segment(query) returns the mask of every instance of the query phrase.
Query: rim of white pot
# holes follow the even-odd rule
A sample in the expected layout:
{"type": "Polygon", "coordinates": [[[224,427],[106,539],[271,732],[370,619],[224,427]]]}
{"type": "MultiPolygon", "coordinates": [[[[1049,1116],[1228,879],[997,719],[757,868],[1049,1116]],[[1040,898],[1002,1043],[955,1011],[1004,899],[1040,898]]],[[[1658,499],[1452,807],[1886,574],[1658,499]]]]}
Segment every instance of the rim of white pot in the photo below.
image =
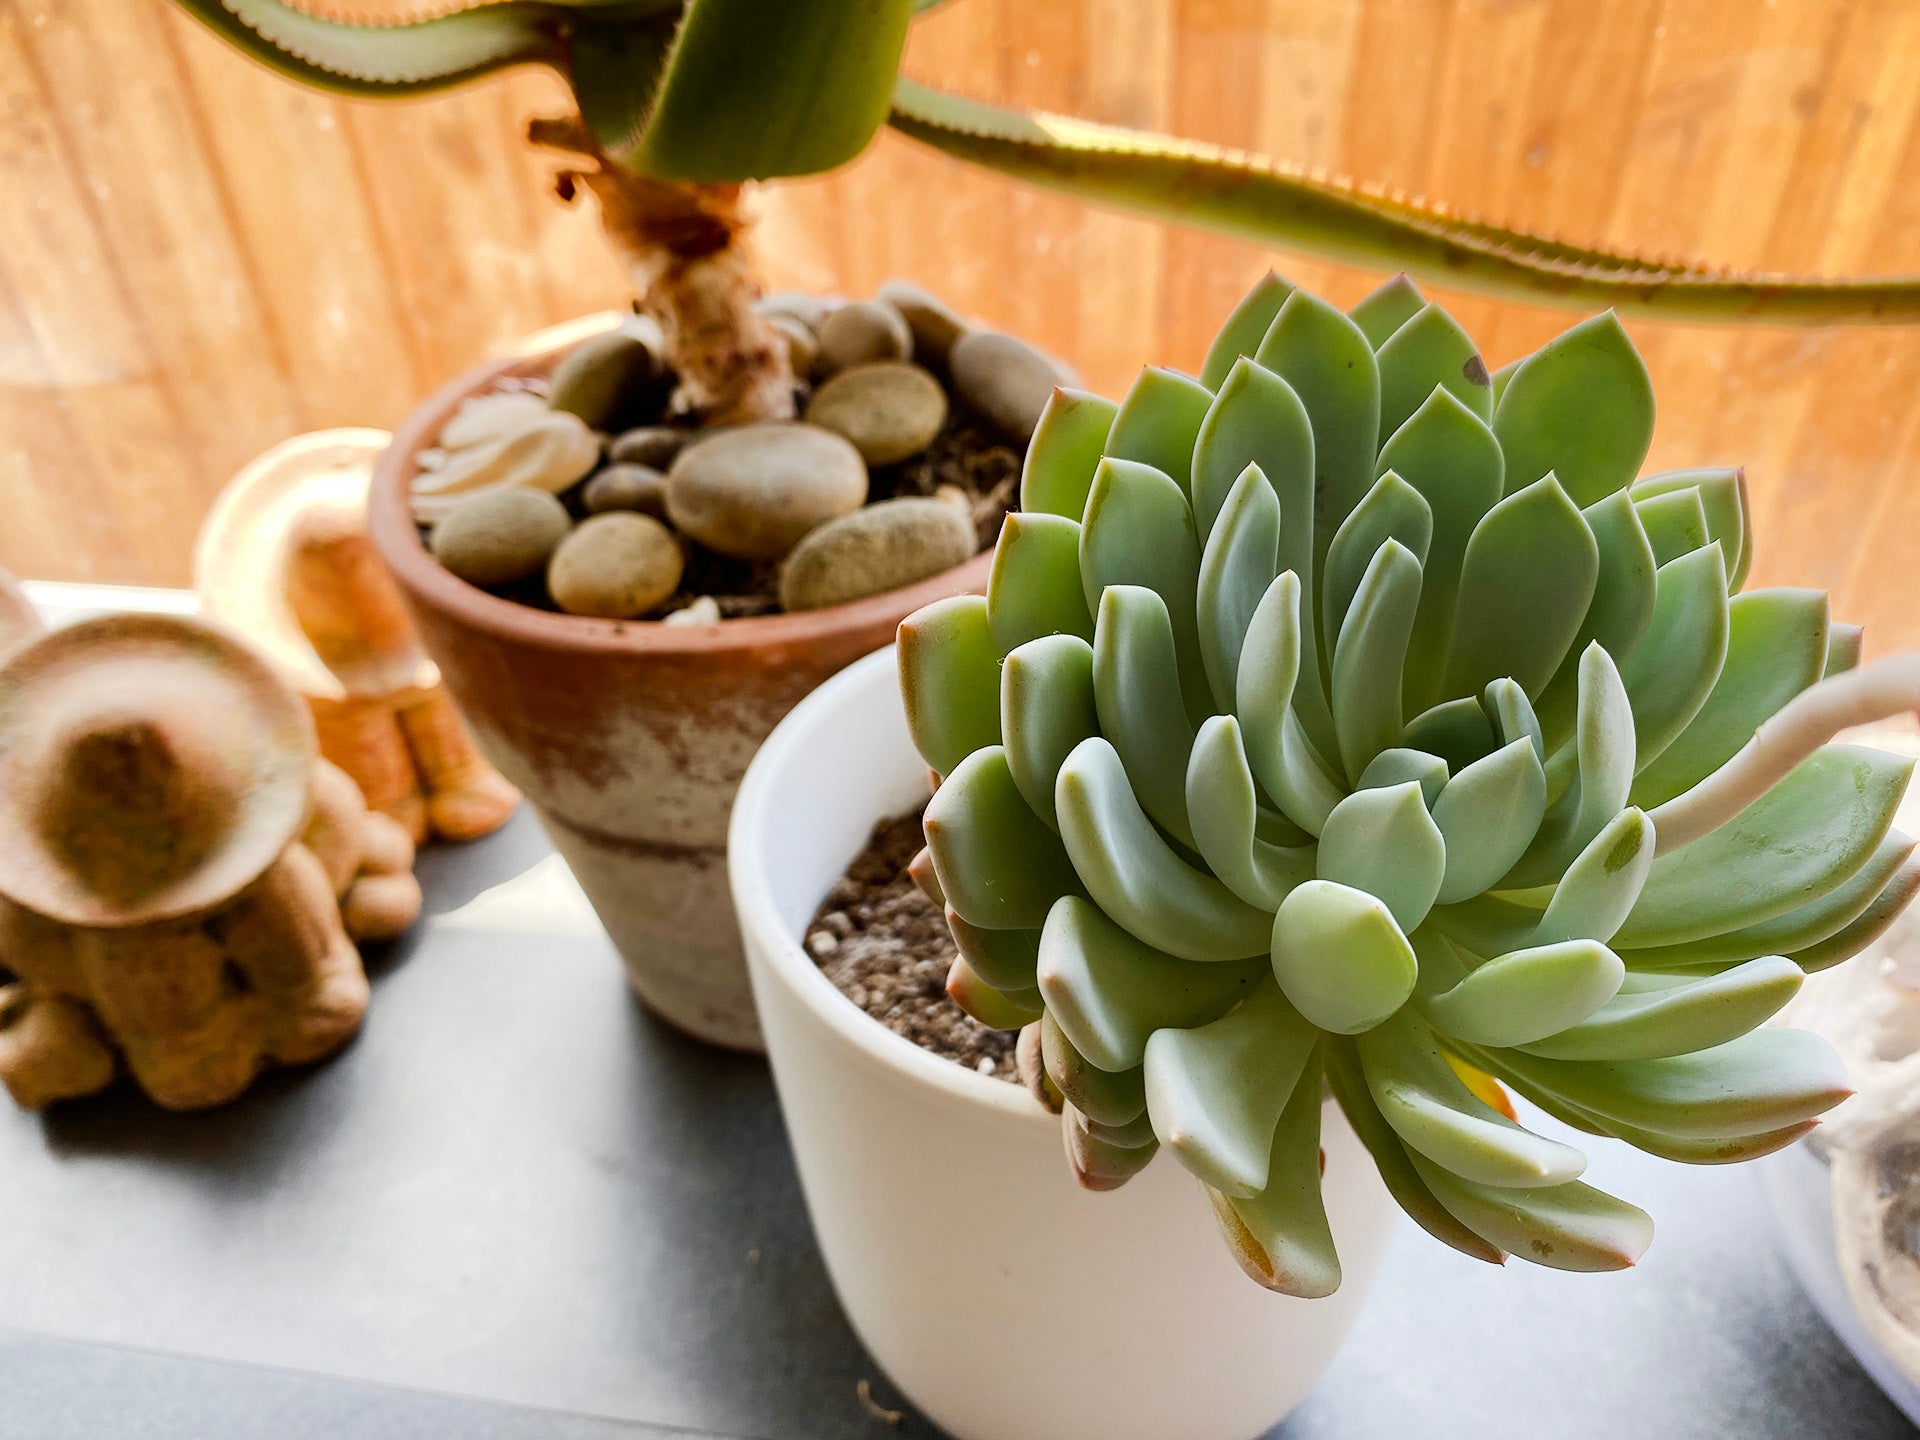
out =
{"type": "Polygon", "coordinates": [[[897,675],[896,646],[889,646],[850,665],[808,695],[777,726],[754,757],[739,788],[729,822],[728,863],[735,904],[743,930],[760,942],[762,954],[781,980],[825,1026],[901,1082],[937,1091],[954,1101],[983,1106],[1013,1119],[1042,1128],[1059,1125],[1022,1084],[979,1073],[924,1049],[870,1017],[839,990],[810,957],[776,908],[762,836],[767,832],[769,799],[781,773],[809,753],[842,710],[875,685],[875,672],[897,675]]]}

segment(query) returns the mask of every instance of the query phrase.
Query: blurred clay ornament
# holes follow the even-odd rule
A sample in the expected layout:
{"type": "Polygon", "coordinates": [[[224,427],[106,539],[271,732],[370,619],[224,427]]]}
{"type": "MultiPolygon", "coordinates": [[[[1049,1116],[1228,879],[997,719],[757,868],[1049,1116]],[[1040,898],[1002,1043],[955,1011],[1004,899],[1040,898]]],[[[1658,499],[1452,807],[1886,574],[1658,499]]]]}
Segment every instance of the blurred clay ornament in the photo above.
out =
{"type": "Polygon", "coordinates": [[[393,821],[368,813],[350,780],[317,757],[311,717],[266,661],[224,631],[184,617],[128,614],[101,616],[41,637],[12,653],[0,676],[0,928],[0,966],[18,978],[0,990],[0,1079],[20,1105],[33,1108],[100,1090],[124,1067],[154,1101],[170,1109],[205,1108],[235,1099],[267,1065],[312,1063],[335,1051],[357,1030],[368,1001],[368,982],[342,912],[367,939],[399,932],[419,913],[410,842],[393,821]]]}
{"type": "Polygon", "coordinates": [[[195,551],[195,583],[207,615],[233,627],[261,648],[312,710],[321,753],[349,775],[373,809],[396,819],[416,845],[431,836],[452,840],[477,839],[504,824],[518,804],[518,793],[484,760],[452,702],[365,530],[365,501],[370,468],[391,437],[378,430],[342,429],[299,436],[255,459],[228,484],[206,519],[195,551]]]}

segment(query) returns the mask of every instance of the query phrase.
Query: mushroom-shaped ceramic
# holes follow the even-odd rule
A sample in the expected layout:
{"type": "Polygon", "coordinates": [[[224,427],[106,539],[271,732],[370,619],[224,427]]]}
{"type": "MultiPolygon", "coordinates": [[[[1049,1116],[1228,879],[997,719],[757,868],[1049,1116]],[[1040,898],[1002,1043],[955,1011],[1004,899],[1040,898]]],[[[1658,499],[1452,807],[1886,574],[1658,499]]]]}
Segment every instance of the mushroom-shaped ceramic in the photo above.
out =
{"type": "Polygon", "coordinates": [[[18,978],[0,990],[0,1077],[19,1104],[34,1108],[102,1088],[124,1066],[153,1100],[175,1110],[214,1106],[236,1097],[266,1065],[314,1062],[338,1048],[358,1027],[368,999],[367,979],[341,914],[363,919],[362,935],[393,934],[418,912],[410,843],[393,823],[370,815],[344,775],[318,761],[310,715],[265,660],[221,629],[179,616],[113,614],[82,622],[29,642],[0,665],[0,916],[0,967],[18,978]]]}
{"type": "Polygon", "coordinates": [[[312,710],[322,754],[348,773],[374,809],[397,819],[416,843],[432,835],[455,840],[477,839],[502,825],[518,803],[518,794],[482,757],[419,641],[397,589],[381,564],[364,527],[369,469],[390,438],[383,430],[340,429],[299,436],[259,456],[230,481],[206,518],[195,551],[195,581],[205,613],[234,628],[263,649],[312,710]]]}

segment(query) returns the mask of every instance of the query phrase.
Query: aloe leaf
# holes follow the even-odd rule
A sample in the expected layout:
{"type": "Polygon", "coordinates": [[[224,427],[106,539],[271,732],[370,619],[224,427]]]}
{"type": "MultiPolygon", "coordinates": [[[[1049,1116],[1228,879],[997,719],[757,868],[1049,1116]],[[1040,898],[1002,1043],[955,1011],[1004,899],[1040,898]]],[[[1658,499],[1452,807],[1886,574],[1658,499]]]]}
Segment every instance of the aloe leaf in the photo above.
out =
{"type": "Polygon", "coordinates": [[[1316,574],[1332,535],[1373,483],[1379,436],[1379,376],[1372,348],[1358,326],[1334,306],[1298,290],[1283,305],[1254,359],[1289,383],[1303,403],[1313,427],[1315,479],[1313,522],[1316,574]]]}
{"type": "Polygon", "coordinates": [[[1597,644],[1590,644],[1581,659],[1573,781],[1547,814],[1529,851],[1502,882],[1502,889],[1524,889],[1557,881],[1584,847],[1626,806],[1634,778],[1636,744],[1631,703],[1611,656],[1597,644]]]}
{"type": "Polygon", "coordinates": [[[1531,697],[1539,694],[1553,676],[1579,630],[1596,587],[1599,566],[1596,540],[1566,492],[1551,475],[1503,498],[1476,526],[1465,553],[1442,690],[1448,696],[1477,694],[1495,678],[1512,677],[1531,697]]]}
{"type": "Polygon", "coordinates": [[[1863,627],[1835,622],[1829,625],[1826,663],[1823,673],[1824,679],[1857,668],[1861,660],[1863,640],[1863,627]]]}
{"type": "Polygon", "coordinates": [[[990,985],[973,970],[964,956],[956,956],[950,967],[945,987],[948,997],[976,1022],[991,1030],[1015,1031],[1039,1019],[1042,1011],[1038,990],[1009,993],[990,985]]]}
{"type": "Polygon", "coordinates": [[[1199,644],[1214,702],[1221,711],[1231,710],[1235,698],[1240,655],[1251,619],[1279,571],[1277,556],[1281,521],[1279,500],[1257,465],[1250,463],[1233,487],[1203,546],[1196,596],[1199,644]]]}
{"type": "Polygon", "coordinates": [[[1328,1084],[1394,1199],[1429,1235],[1470,1257],[1498,1265],[1504,1262],[1507,1253],[1467,1228],[1442,1206],[1371,1098],[1353,1041],[1333,1041],[1325,1046],[1328,1084]]]}
{"type": "Polygon", "coordinates": [[[1603,944],[1590,940],[1576,940],[1507,952],[1474,969],[1456,985],[1424,1002],[1427,1017],[1446,1035],[1472,1044],[1499,1047],[1530,1045],[1581,1024],[1616,998],[1627,971],[1619,958],[1603,944]]]}
{"type": "Polygon", "coordinates": [[[1768,792],[1722,827],[1655,860],[1641,896],[1616,938],[1623,948],[1678,944],[1773,919],[1834,890],[1867,864],[1888,832],[1914,764],[1864,747],[1829,745],[1811,755],[1768,792]]]}
{"type": "Polygon", "coordinates": [[[835,168],[858,155],[889,116],[892,90],[913,11],[913,0],[792,0],[775,7],[758,0],[687,0],[633,165],[660,179],[725,182],[817,173],[835,168]]]}
{"type": "Polygon", "coordinates": [[[1288,999],[1313,1025],[1336,1034],[1354,1034],[1379,1024],[1409,999],[1418,976],[1415,953],[1384,902],[1373,895],[1327,880],[1316,879],[1297,886],[1284,900],[1272,923],[1272,958],[1274,973],[1288,999]]]}
{"type": "Polygon", "coordinates": [[[1369,765],[1355,784],[1355,790],[1386,788],[1409,782],[1415,783],[1420,787],[1423,801],[1430,812],[1448,781],[1448,766],[1440,757],[1415,749],[1397,747],[1381,752],[1369,765]]]}
{"type": "Polygon", "coordinates": [[[339,93],[375,96],[418,94],[448,88],[521,63],[559,64],[559,23],[561,12],[554,5],[510,0],[412,22],[390,24],[338,21],[313,15],[277,0],[179,0],[180,5],[207,27],[261,63],[295,80],[339,93]]]}
{"type": "Polygon", "coordinates": [[[1683,792],[1730,759],[1752,738],[1761,723],[1822,677],[1826,663],[1828,604],[1825,592],[1796,589],[1770,589],[1739,594],[1729,601],[1727,653],[1714,689],[1684,731],[1642,770],[1632,789],[1633,803],[1649,810],[1683,792]]]}
{"type": "Polygon", "coordinates": [[[1824,940],[1794,952],[1787,957],[1808,974],[1816,973],[1858,955],[1884,935],[1910,901],[1920,894],[1920,857],[1910,856],[1874,901],[1846,927],[1824,940]]]}
{"type": "Polygon", "coordinates": [[[1160,1028],[1190,1029],[1218,1019],[1271,975],[1265,955],[1234,963],[1196,964],[1148,947],[1119,927],[1092,903],[1077,896],[1065,896],[1055,903],[1042,932],[1038,960],[1039,986],[1051,1016],[1079,1053],[1104,1071],[1130,1071],[1142,1063],[1149,1037],[1160,1028]]]}
{"type": "Polygon", "coordinates": [[[1402,745],[1439,756],[1453,772],[1462,771],[1502,747],[1492,720],[1476,696],[1468,696],[1441,703],[1419,714],[1404,727],[1402,745]]]}
{"type": "Polygon", "coordinates": [[[1516,370],[1503,390],[1492,424],[1506,457],[1508,486],[1518,490],[1552,473],[1579,507],[1590,505],[1625,487],[1634,479],[1650,448],[1654,421],[1654,397],[1647,369],[1615,315],[1609,311],[1576,325],[1534,353],[1516,370]]]}
{"type": "Polygon", "coordinates": [[[1039,984],[1037,970],[1041,932],[1037,929],[984,929],[969,924],[948,906],[945,917],[960,956],[981,980],[995,989],[1014,994],[1034,991],[1039,984]]]}
{"type": "Polygon", "coordinates": [[[987,601],[979,595],[962,595],[936,601],[907,617],[899,626],[897,655],[903,700],[909,727],[917,750],[936,774],[947,775],[969,755],[1000,740],[998,697],[1001,659],[991,631],[987,601]]]}
{"type": "Polygon", "coordinates": [[[1653,1221],[1640,1209],[1579,1181],[1542,1189],[1511,1189],[1480,1185],[1448,1174],[1434,1164],[1415,1158],[1414,1164],[1440,1203],[1464,1224],[1491,1244],[1536,1264],[1560,1270],[1591,1273],[1629,1269],[1643,1255],[1653,1239],[1653,1221]]]}
{"type": "Polygon", "coordinates": [[[1760,923],[1674,945],[1629,950],[1623,957],[1631,966],[1643,971],[1698,970],[1704,967],[1731,965],[1761,957],[1793,954],[1828,939],[1861,917],[1894,879],[1915,849],[1914,841],[1897,830],[1890,830],[1865,865],[1845,882],[1812,901],[1760,923]]]}
{"type": "Polygon", "coordinates": [[[1273,1140],[1279,1120],[1311,1056],[1318,1038],[1313,1028],[1273,985],[1262,985],[1230,1014],[1199,1028],[1158,1030],[1147,1044],[1145,1062],[1147,1104],[1156,1136],[1204,1183],[1230,1197],[1249,1198],[1267,1188],[1273,1140]]]}
{"type": "Polygon", "coordinates": [[[1301,665],[1300,582],[1291,570],[1275,578],[1250,621],[1241,655],[1235,706],[1249,763],[1261,786],[1294,823],[1314,835],[1343,795],[1305,737],[1292,702],[1301,665]]]}
{"type": "Polygon", "coordinates": [[[1409,934],[1423,921],[1438,894],[1446,864],[1446,846],[1441,834],[1426,807],[1419,783],[1409,781],[1395,787],[1358,790],[1335,807],[1319,837],[1316,876],[1371,894],[1384,901],[1401,931],[1409,934]]]}
{"type": "Polygon", "coordinates": [[[1376,466],[1376,474],[1396,473],[1424,497],[1431,513],[1432,537],[1423,562],[1423,591],[1406,669],[1408,706],[1423,709],[1438,699],[1465,553],[1476,526],[1501,497],[1504,484],[1504,457],[1489,426],[1447,389],[1432,393],[1386,440],[1376,466]]]}
{"type": "Polygon", "coordinates": [[[1405,546],[1390,538],[1380,545],[1357,589],[1333,654],[1331,698],[1340,758],[1348,777],[1357,778],[1380,751],[1397,745],[1403,732],[1402,674],[1421,586],[1420,562],[1405,546]]]}
{"type": "Polygon", "coordinates": [[[941,888],[951,908],[969,923],[987,929],[1038,929],[1057,896],[1080,887],[1062,844],[1026,803],[1013,780],[1003,747],[994,745],[973,752],[948,776],[926,808],[924,821],[927,843],[941,888]]]}
{"type": "Polygon", "coordinates": [[[1164,601],[1153,591],[1137,585],[1109,585],[1101,599],[1094,644],[1094,689],[1101,731],[1113,744],[1125,767],[1133,791],[1148,814],[1172,837],[1190,848],[1193,842],[1185,801],[1187,765],[1195,733],[1182,701],[1174,635],[1164,601]]]}
{"type": "Polygon", "coordinates": [[[1188,960],[1225,962],[1261,954],[1268,948],[1271,921],[1267,913],[1243,902],[1212,876],[1192,868],[1157,832],[1130,788],[1120,757],[1111,744],[1098,737],[1082,742],[1063,765],[1056,787],[1056,808],[1062,840],[1085,889],[1105,913],[1146,944],[1188,960]]]}
{"type": "Polygon", "coordinates": [[[1266,1187],[1256,1196],[1232,1199],[1209,1187],[1205,1191],[1229,1247],[1244,1271],[1267,1289],[1301,1298],[1324,1298],[1339,1289],[1341,1270],[1327,1219],[1321,1185],[1320,1121],[1322,1105],[1322,1072],[1317,1056],[1306,1065],[1276,1126],[1271,1149],[1266,1187]]]}
{"type": "Polygon", "coordinates": [[[1754,1135],[1799,1123],[1825,1112],[1851,1093],[1842,1064],[1826,1041],[1809,1032],[1766,1026],[1713,1048],[1679,1056],[1614,1063],[1547,1060],[1519,1051],[1500,1051],[1499,1064],[1529,1095],[1534,1086],[1608,1122],[1681,1139],[1710,1140],[1754,1135]]]}
{"type": "Polygon", "coordinates": [[[1028,513],[1050,513],[1078,522],[1082,519],[1096,469],[1103,455],[1118,407],[1110,400],[1082,391],[1058,387],[1043,409],[1023,463],[1021,483],[1021,511],[1028,513]]]}
{"type": "Polygon", "coordinates": [[[1315,852],[1311,846],[1286,847],[1259,837],[1258,796],[1235,717],[1215,715],[1203,724],[1193,744],[1186,779],[1187,804],[1195,845],[1210,870],[1242,900],[1263,910],[1274,911],[1294,886],[1315,876],[1315,852]]]}
{"type": "Polygon", "coordinates": [[[1411,279],[1403,273],[1395,276],[1359,301],[1348,313],[1376,351],[1399,329],[1427,307],[1427,302],[1411,279]]]}
{"type": "Polygon", "coordinates": [[[1200,553],[1184,491],[1163,472],[1137,462],[1108,458],[1099,462],[1081,530],[1080,570],[1088,610],[1098,617],[1102,592],[1113,585],[1139,585],[1155,591],[1164,603],[1173,629],[1182,689],[1189,712],[1199,718],[1211,712],[1210,694],[1199,652],[1196,605],[1200,553]]]}
{"type": "Polygon", "coordinates": [[[1508,1042],[1544,1058],[1573,1061],[1633,1061],[1687,1054],[1725,1044],[1767,1022],[1798,992],[1804,976],[1797,966],[1778,955],[1754,959],[1715,976],[1654,988],[1639,988],[1631,984],[1585,1019],[1560,1031],[1530,1040],[1508,1042]]]}
{"type": "Polygon", "coordinates": [[[1377,347],[1381,392],[1380,435],[1391,436],[1430,396],[1436,387],[1446,388],[1483,422],[1491,423],[1494,411],[1489,373],[1473,341],[1442,307],[1430,303],[1377,347]]]}
{"type": "Polygon", "coordinates": [[[1719,546],[1711,544],[1659,567],[1654,610],[1646,635],[1620,663],[1620,671],[1633,704],[1639,768],[1646,768],[1687,726],[1705,703],[1724,665],[1728,636],[1725,570],[1719,546]]]}
{"type": "Polygon", "coordinates": [[[1255,353],[1280,309],[1296,287],[1276,273],[1268,272],[1238,304],[1217,333],[1204,360],[1200,382],[1213,392],[1220,391],[1237,361],[1255,353]]]}
{"type": "Polygon", "coordinates": [[[1635,500],[1691,489],[1701,506],[1709,539],[1719,541],[1730,572],[1729,593],[1737,592],[1752,562],[1751,517],[1741,470],[1733,468],[1706,468],[1657,473],[1636,481],[1630,489],[1635,500]]]}
{"type": "Polygon", "coordinates": [[[1414,1155],[1426,1158],[1455,1176],[1492,1185],[1533,1188],[1563,1184],[1578,1177],[1585,1169],[1585,1157],[1575,1148],[1531,1133],[1472,1094],[1444,1059],[1424,1023],[1403,1012],[1355,1040],[1367,1086],[1379,1110],[1414,1155]]]}
{"type": "Polygon", "coordinates": [[[1637,809],[1626,809],[1609,821],[1573,860],[1558,883],[1535,932],[1534,943],[1543,945],[1579,939],[1613,942],[1649,884],[1649,876],[1654,865],[1655,833],[1647,817],[1637,809]]]}
{"type": "Polygon", "coordinates": [[[643,133],[673,34],[673,19],[669,15],[652,24],[623,20],[612,23],[593,22],[577,15],[569,20],[566,30],[566,68],[580,116],[603,153],[620,163],[629,160],[643,133]]]}
{"type": "Polygon", "coordinates": [[[1528,848],[1546,811],[1545,776],[1531,741],[1522,737],[1463,768],[1446,784],[1432,808],[1433,819],[1445,842],[1445,872],[1436,898],[1440,904],[1452,904],[1480,894],[1507,873],[1528,848]]]}
{"type": "Polygon", "coordinates": [[[1158,1143],[1138,1146],[1114,1144],[1100,1137],[1091,1127],[1091,1122],[1076,1108],[1067,1103],[1062,1110],[1062,1133],[1069,1164],[1080,1185],[1087,1190],[1099,1192],[1117,1189],[1142,1171],[1157,1153],[1158,1143]]]}
{"type": "Polygon", "coordinates": [[[1053,514],[1015,512],[1006,516],[995,551],[987,591],[988,620],[994,643],[1003,655],[1034,638],[1059,634],[1092,639],[1094,628],[1079,570],[1080,525],[1076,522],[1053,514]]]}
{"type": "Polygon", "coordinates": [[[1670,320],[1792,323],[1905,323],[1920,313],[1920,281],[1902,275],[1834,280],[1782,275],[1736,274],[1554,240],[1540,235],[1466,219],[1438,208],[1284,168],[1270,160],[1221,147],[1051,114],[1030,114],[973,101],[902,79],[896,83],[892,123],[904,133],[951,155],[1027,181],[1100,203],[1362,268],[1404,268],[1452,288],[1580,309],[1606,305],[1670,320]]]}
{"type": "Polygon", "coordinates": [[[1652,547],[1657,565],[1663,565],[1710,542],[1706,515],[1696,489],[1689,488],[1635,499],[1634,507],[1652,547]]]}
{"type": "Polygon", "coordinates": [[[1100,1128],[1095,1132],[1112,1143],[1139,1145],[1152,1135],[1133,1135],[1122,1141],[1103,1132],[1109,1128],[1126,1126],[1146,1115],[1145,1074],[1139,1063],[1116,1072],[1094,1066],[1074,1044],[1050,1012],[1039,1019],[1043,1061],[1048,1075],[1069,1104],[1100,1128]]]}
{"type": "Polygon", "coordinates": [[[1058,828],[1053,805],[1058,771],[1076,745],[1099,732],[1092,647],[1076,636],[1056,635],[1030,641],[1012,651],[1003,664],[1000,689],[1001,723],[1008,768],[1024,800],[1050,828],[1058,828]]]}
{"type": "Polygon", "coordinates": [[[1324,653],[1334,654],[1341,627],[1368,568],[1383,543],[1394,538],[1424,567],[1433,531],[1433,515],[1423,495],[1395,473],[1388,471],[1380,477],[1338,530],[1327,552],[1321,613],[1324,653]]]}
{"type": "Polygon", "coordinates": [[[1583,510],[1582,515],[1595,539],[1600,562],[1594,595],[1574,643],[1554,679],[1537,699],[1536,708],[1549,748],[1554,750],[1574,727],[1580,662],[1589,644],[1600,644],[1617,662],[1635,649],[1651,623],[1655,607],[1657,567],[1653,552],[1628,491],[1621,491],[1583,510]]]}
{"type": "Polygon", "coordinates": [[[1164,472],[1184,488],[1190,485],[1196,437],[1215,399],[1213,392],[1195,380],[1170,369],[1148,367],[1141,370],[1115,416],[1106,445],[1107,456],[1144,463],[1164,472]]]}

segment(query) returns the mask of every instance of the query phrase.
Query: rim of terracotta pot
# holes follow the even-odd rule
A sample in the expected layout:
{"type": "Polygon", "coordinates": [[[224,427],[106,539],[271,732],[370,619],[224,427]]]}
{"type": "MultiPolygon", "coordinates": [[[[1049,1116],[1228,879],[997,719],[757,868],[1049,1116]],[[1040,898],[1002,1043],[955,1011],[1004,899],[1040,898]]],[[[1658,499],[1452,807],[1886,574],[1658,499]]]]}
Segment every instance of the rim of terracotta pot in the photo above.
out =
{"type": "Polygon", "coordinates": [[[535,333],[505,357],[481,364],[447,382],[407,416],[374,466],[368,496],[369,529],[383,560],[407,589],[478,630],[507,634],[519,642],[548,649],[695,656],[770,647],[803,646],[821,638],[870,627],[889,626],[923,605],[959,592],[983,589],[994,556],[991,547],[957,567],[907,587],[822,610],[740,618],[704,625],[669,625],[661,621],[601,619],[547,611],[496,596],[463,581],[439,564],[424,545],[407,501],[419,452],[431,447],[445,422],[466,398],[487,391],[504,378],[543,375],[564,351],[588,336],[620,323],[619,313],[608,312],[535,333]]]}
{"type": "Polygon", "coordinates": [[[730,819],[727,850],[730,883],[741,928],[762,943],[769,968],[824,1026],[897,1082],[939,1094],[950,1100],[991,1110],[1013,1121],[1044,1129],[1060,1123],[1020,1084],[979,1073],[936,1054],[886,1027],[853,1003],[810,958],[775,906],[767,859],[757,839],[767,830],[770,792],[792,765],[805,764],[820,734],[833,728],[840,713],[876,686],[875,671],[891,676],[897,664],[896,647],[889,646],[850,664],[809,694],[778,724],[756,754],[741,783],[730,819]]]}

